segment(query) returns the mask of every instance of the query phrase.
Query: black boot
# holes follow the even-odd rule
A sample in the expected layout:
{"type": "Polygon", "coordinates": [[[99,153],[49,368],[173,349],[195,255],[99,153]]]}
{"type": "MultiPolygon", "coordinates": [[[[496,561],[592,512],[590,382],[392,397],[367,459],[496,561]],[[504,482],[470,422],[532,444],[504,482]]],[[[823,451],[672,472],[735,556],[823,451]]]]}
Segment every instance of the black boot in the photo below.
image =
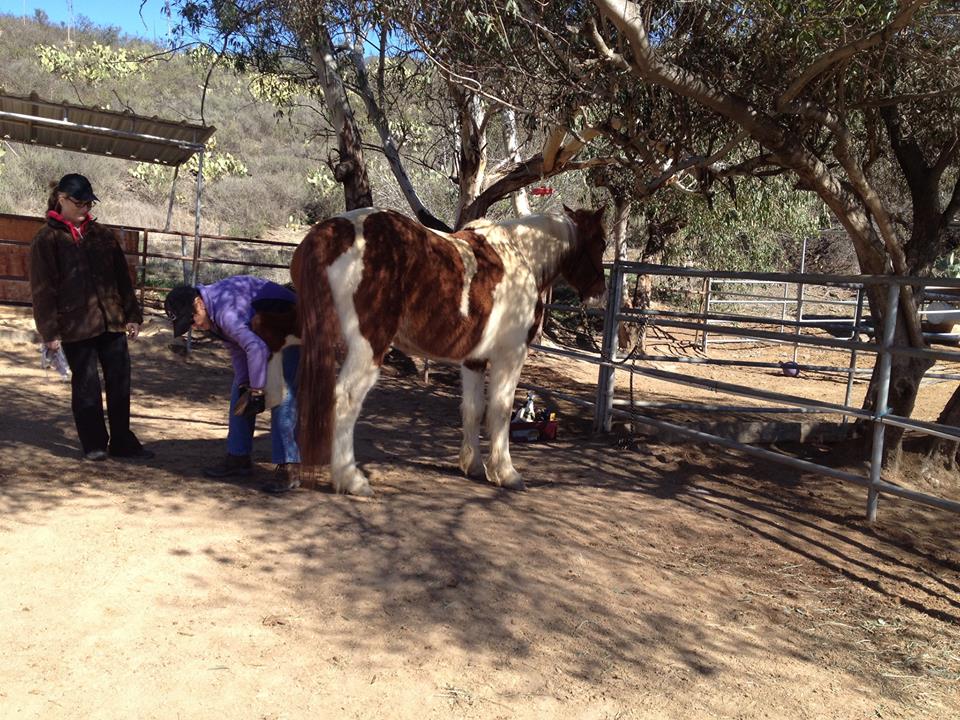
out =
{"type": "Polygon", "coordinates": [[[235,455],[227,454],[224,459],[216,465],[203,469],[203,473],[206,477],[215,478],[249,476],[252,472],[252,465],[250,455],[235,455]]]}

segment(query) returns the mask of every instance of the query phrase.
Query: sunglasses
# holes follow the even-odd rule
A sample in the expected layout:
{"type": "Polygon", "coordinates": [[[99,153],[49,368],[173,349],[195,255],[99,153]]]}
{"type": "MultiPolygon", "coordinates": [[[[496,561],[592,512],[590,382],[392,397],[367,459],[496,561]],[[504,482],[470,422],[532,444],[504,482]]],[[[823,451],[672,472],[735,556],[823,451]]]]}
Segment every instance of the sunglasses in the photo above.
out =
{"type": "Polygon", "coordinates": [[[70,201],[74,205],[79,208],[86,208],[91,209],[96,205],[96,201],[90,200],[83,201],[75,199],[69,196],[65,196],[64,200],[65,199],[70,201]]]}

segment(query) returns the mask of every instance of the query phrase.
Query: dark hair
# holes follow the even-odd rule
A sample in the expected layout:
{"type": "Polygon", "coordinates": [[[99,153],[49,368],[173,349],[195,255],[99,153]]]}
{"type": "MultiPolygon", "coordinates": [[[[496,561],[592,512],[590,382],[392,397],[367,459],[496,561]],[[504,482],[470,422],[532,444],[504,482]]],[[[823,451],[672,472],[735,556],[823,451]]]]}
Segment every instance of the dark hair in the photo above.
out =
{"type": "Polygon", "coordinates": [[[47,211],[60,211],[60,205],[58,185],[59,185],[58,181],[53,180],[48,183],[50,191],[47,203],[47,211]]]}

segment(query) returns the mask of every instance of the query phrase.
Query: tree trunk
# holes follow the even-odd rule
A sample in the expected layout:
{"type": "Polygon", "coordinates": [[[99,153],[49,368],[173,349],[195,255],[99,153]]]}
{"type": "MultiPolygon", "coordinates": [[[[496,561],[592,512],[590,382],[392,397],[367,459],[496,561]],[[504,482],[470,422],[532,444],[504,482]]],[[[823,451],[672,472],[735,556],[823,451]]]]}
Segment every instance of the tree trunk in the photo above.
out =
{"type": "MultiPolygon", "coordinates": [[[[614,219],[612,227],[612,241],[614,248],[615,261],[626,261],[628,252],[627,244],[631,205],[631,201],[624,192],[618,192],[615,185],[607,185],[614,203],[614,219]]],[[[623,350],[632,350],[637,344],[640,338],[640,330],[644,323],[626,322],[620,322],[618,328],[618,349],[623,350]]],[[[621,299],[621,308],[626,309],[634,309],[636,305],[630,290],[630,283],[626,282],[622,286],[621,299]]],[[[638,282],[643,281],[643,277],[638,278],[638,282]]]]}
{"type": "MultiPolygon", "coordinates": [[[[505,109],[504,114],[504,140],[507,151],[507,155],[514,163],[519,164],[522,158],[520,153],[516,125],[516,115],[512,109],[505,109]]],[[[522,187],[512,194],[512,198],[515,214],[522,217],[531,214],[531,209],[525,188],[522,187]]]]}
{"type": "MultiPolygon", "coordinates": [[[[903,417],[911,417],[922,377],[933,364],[932,360],[893,355],[892,360],[887,405],[891,413],[903,417]]],[[[885,429],[883,460],[883,467],[897,468],[902,455],[903,428],[888,425],[885,429]]],[[[866,291],[875,330],[875,342],[882,343],[882,330],[886,313],[886,288],[874,286],[866,291]]],[[[911,347],[910,332],[903,312],[911,312],[916,318],[916,309],[910,300],[911,310],[903,310],[904,297],[901,293],[894,333],[894,344],[903,347],[911,347]]],[[[873,412],[877,409],[877,397],[880,388],[879,359],[878,355],[863,404],[863,409],[873,412]]],[[[873,434],[867,430],[871,421],[859,421],[862,430],[865,446],[870,447],[873,434]]],[[[865,273],[870,274],[870,270],[864,269],[865,273]]]]}
{"type": "Polygon", "coordinates": [[[485,174],[487,159],[487,146],[485,134],[486,124],[480,99],[475,95],[451,84],[451,94],[458,104],[459,144],[458,171],[459,195],[456,212],[457,216],[456,227],[458,228],[465,224],[464,211],[480,195],[485,174]]]}
{"type": "Polygon", "coordinates": [[[332,43],[325,25],[318,21],[311,38],[310,54],[314,64],[333,126],[338,135],[338,158],[330,163],[334,178],[343,185],[346,210],[373,206],[372,194],[362,151],[362,138],[333,53],[332,43]]]}
{"type": "MultiPolygon", "coordinates": [[[[955,138],[947,145],[932,153],[938,160],[934,165],[927,162],[925,150],[929,152],[936,148],[922,147],[915,137],[905,133],[898,106],[886,106],[879,109],[897,160],[911,193],[912,215],[911,235],[905,254],[912,274],[925,275],[939,256],[949,251],[949,244],[946,238],[948,229],[960,207],[960,177],[955,179],[950,202],[944,207],[941,202],[941,184],[946,169],[956,156],[957,148],[955,138]]],[[[954,468],[957,454],[957,443],[929,435],[925,441],[927,459],[943,456],[948,467],[954,468]]],[[[960,424],[960,390],[956,390],[944,408],[936,422],[953,426],[960,424]]]]}
{"type": "MultiPolygon", "coordinates": [[[[910,417],[913,411],[921,379],[934,362],[927,359],[893,356],[887,404],[891,413],[904,417],[910,417]]],[[[883,466],[894,469],[898,467],[902,456],[902,445],[904,429],[889,424],[885,429],[884,441],[883,466]]],[[[876,401],[879,388],[879,363],[876,363],[864,403],[864,409],[874,411],[877,405],[876,401]]],[[[865,443],[868,448],[872,441],[872,432],[864,432],[865,443]]],[[[860,424],[864,429],[872,423],[864,421],[860,424]]]]}
{"type": "MultiPolygon", "coordinates": [[[[928,460],[941,460],[947,469],[955,470],[960,459],[960,442],[934,437],[930,437],[926,453],[928,460]]],[[[958,386],[937,419],[937,423],[960,429],[960,386],[958,386]]]]}

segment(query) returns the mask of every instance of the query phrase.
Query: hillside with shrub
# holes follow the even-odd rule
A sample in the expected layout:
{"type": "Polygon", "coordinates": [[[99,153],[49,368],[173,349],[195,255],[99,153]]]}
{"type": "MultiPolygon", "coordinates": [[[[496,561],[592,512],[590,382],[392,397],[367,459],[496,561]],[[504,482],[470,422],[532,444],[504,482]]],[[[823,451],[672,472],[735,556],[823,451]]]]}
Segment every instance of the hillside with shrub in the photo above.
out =
{"type": "MultiPolygon", "coordinates": [[[[67,45],[65,27],[43,21],[0,16],[0,88],[12,95],[37,94],[40,98],[119,110],[176,121],[201,122],[217,127],[204,162],[203,231],[255,237],[270,229],[301,223],[338,210],[338,197],[324,160],[328,151],[322,124],[306,110],[278,119],[276,106],[259,95],[255,75],[237,75],[228,68],[215,68],[203,93],[210,62],[200,53],[167,54],[164,48],[82,21],[72,34],[73,44],[67,45]]],[[[71,170],[90,176],[102,201],[98,213],[102,221],[148,227],[164,226],[173,168],[101,156],[2,142],[0,146],[0,212],[39,214],[45,206],[48,182],[71,170]]],[[[192,230],[196,158],[179,171],[172,228],[192,230]]]]}
{"type": "MultiPolygon", "coordinates": [[[[0,87],[7,93],[94,106],[216,126],[205,157],[202,232],[249,237],[300,238],[307,224],[344,209],[343,194],[328,164],[337,145],[317,89],[276,76],[236,71],[227,59],[215,62],[212,52],[195,48],[177,52],[80,18],[67,41],[67,29],[38,14],[33,20],[0,14],[0,87]]],[[[781,177],[743,181],[739,192],[715,191],[707,198],[672,189],[633,202],[625,242],[631,257],[730,269],[789,269],[796,261],[801,236],[816,234],[826,221],[822,205],[781,177]]],[[[0,212],[38,214],[43,210],[48,182],[71,170],[91,177],[102,200],[97,216],[105,222],[155,228],[165,227],[173,168],[0,141],[0,212]]],[[[450,106],[430,68],[421,68],[422,84],[408,82],[412,72],[398,72],[402,86],[386,89],[395,95],[391,122],[398,131],[405,167],[425,204],[440,218],[454,218],[457,204],[457,129],[450,106]]],[[[559,210],[562,205],[609,204],[610,177],[600,180],[586,171],[571,171],[550,179],[552,195],[530,198],[534,212],[559,210]]],[[[377,132],[367,120],[361,100],[354,98],[375,204],[410,212],[380,148],[377,132]]],[[[180,170],[171,228],[192,234],[196,157],[180,170]]],[[[489,183],[507,155],[496,116],[488,129],[489,183]]],[[[534,128],[521,137],[521,156],[536,155],[544,140],[543,128],[534,128]]],[[[490,215],[501,216],[513,212],[509,202],[490,207],[490,215]]]]}

